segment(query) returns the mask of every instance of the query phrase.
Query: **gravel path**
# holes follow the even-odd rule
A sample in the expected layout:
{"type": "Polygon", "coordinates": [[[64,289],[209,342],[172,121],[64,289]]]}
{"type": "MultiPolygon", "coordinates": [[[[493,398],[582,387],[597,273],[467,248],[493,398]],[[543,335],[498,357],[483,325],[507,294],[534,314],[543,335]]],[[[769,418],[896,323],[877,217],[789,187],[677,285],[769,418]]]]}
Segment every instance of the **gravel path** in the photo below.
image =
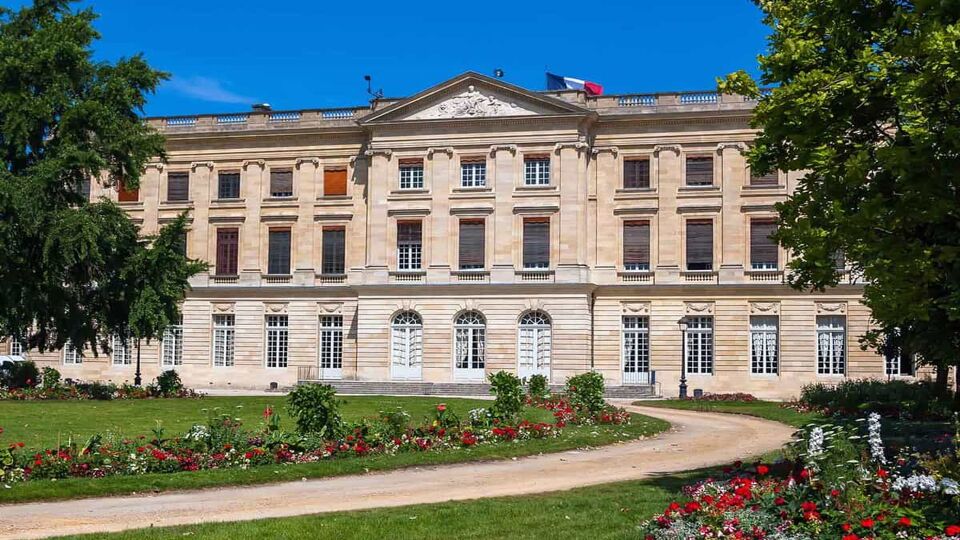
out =
{"type": "Polygon", "coordinates": [[[782,424],[746,416],[627,406],[627,410],[672,422],[672,428],[658,437],[582,451],[569,451],[510,460],[425,467],[296,482],[136,496],[110,497],[53,502],[0,505],[0,538],[31,538],[216,521],[235,521],[439,502],[559,491],[584,486],[645,478],[727,463],[774,450],[788,442],[794,430],[782,424]]]}

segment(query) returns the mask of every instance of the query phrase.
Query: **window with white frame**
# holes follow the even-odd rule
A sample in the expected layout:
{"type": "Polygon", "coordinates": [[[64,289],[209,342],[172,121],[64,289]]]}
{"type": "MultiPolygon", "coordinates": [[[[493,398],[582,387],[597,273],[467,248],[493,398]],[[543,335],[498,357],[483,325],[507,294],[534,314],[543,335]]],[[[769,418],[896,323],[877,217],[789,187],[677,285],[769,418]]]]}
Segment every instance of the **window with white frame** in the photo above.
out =
{"type": "Polygon", "coordinates": [[[396,315],[391,324],[391,352],[393,367],[397,373],[403,373],[409,370],[417,370],[422,363],[423,324],[420,315],[412,311],[403,311],[396,315]]]}
{"type": "Polygon", "coordinates": [[[479,160],[461,161],[461,187],[470,188],[486,186],[486,162],[479,160]]]}
{"type": "Polygon", "coordinates": [[[458,370],[482,370],[485,366],[485,317],[477,311],[466,311],[457,317],[454,324],[455,334],[455,365],[458,370]]]}
{"type": "Polygon", "coordinates": [[[404,221],[397,224],[397,247],[398,251],[397,266],[398,270],[403,271],[412,271],[421,270],[422,266],[422,223],[419,221],[404,221]]]}
{"type": "Polygon", "coordinates": [[[401,190],[410,189],[424,189],[424,169],[422,160],[401,160],[399,167],[399,186],[401,190]]]}
{"type": "Polygon", "coordinates": [[[713,355],[714,351],[713,334],[713,316],[698,316],[696,317],[687,317],[687,327],[685,336],[686,352],[686,372],[693,374],[713,374],[713,355]]]}
{"type": "Polygon", "coordinates": [[[750,327],[750,341],[751,373],[755,374],[776,375],[778,371],[778,327],[779,317],[775,316],[751,316],[749,321],[750,327]]]}
{"type": "Polygon", "coordinates": [[[624,383],[649,382],[634,379],[640,379],[644,375],[649,374],[650,368],[649,318],[644,316],[622,316],[622,359],[624,378],[624,383]]]}
{"type": "Polygon", "coordinates": [[[816,320],[817,336],[817,373],[823,375],[845,375],[846,345],[845,316],[817,316],[816,320]]]}
{"type": "Polygon", "coordinates": [[[288,364],[289,340],[288,315],[268,315],[266,318],[266,367],[271,368],[286,368],[288,364]]]}
{"type": "Polygon", "coordinates": [[[112,364],[116,366],[131,365],[131,359],[128,342],[120,336],[114,334],[112,341],[112,364]]]}
{"type": "Polygon", "coordinates": [[[9,341],[10,345],[9,347],[10,355],[15,356],[23,356],[25,352],[25,347],[22,341],[12,336],[9,341]]]}
{"type": "Polygon", "coordinates": [[[161,346],[161,363],[163,367],[170,367],[182,365],[183,343],[182,345],[183,333],[182,319],[175,324],[169,326],[164,330],[161,346]]]}
{"type": "Polygon", "coordinates": [[[68,340],[64,345],[63,350],[63,360],[65,365],[78,365],[82,363],[82,357],[76,347],[68,340]]]}
{"type": "Polygon", "coordinates": [[[524,159],[524,185],[529,186],[546,186],[550,184],[550,158],[547,156],[531,156],[524,159]]]}
{"type": "Polygon", "coordinates": [[[916,360],[915,355],[911,355],[904,347],[900,330],[896,328],[886,331],[885,340],[880,352],[884,356],[885,364],[885,373],[889,376],[912,376],[915,374],[916,360]]]}
{"type": "Polygon", "coordinates": [[[213,365],[216,367],[230,367],[234,365],[235,347],[235,316],[232,314],[213,315],[213,365]]]}
{"type": "Polygon", "coordinates": [[[550,317],[544,312],[539,310],[526,313],[519,320],[519,365],[524,375],[531,374],[548,374],[551,358],[552,330],[550,317]]]}
{"type": "Polygon", "coordinates": [[[325,370],[333,370],[342,369],[343,347],[343,317],[340,315],[326,315],[320,317],[320,367],[325,370]]]}

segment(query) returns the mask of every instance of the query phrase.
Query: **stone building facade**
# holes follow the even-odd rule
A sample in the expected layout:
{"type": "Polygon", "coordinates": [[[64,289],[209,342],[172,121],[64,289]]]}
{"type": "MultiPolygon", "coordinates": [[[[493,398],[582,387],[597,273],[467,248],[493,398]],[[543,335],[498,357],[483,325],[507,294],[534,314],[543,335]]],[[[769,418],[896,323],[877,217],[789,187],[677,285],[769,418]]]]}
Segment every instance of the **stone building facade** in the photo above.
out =
{"type": "MultiPolygon", "coordinates": [[[[578,91],[534,92],[474,73],[465,73],[406,99],[378,99],[370,106],[333,110],[273,111],[149,119],[167,138],[168,160],[150,164],[136,193],[94,186],[92,195],[117,199],[147,235],[182,212],[189,213],[188,256],[209,261],[211,271],[195,278],[179,325],[162,341],[141,346],[144,379],[174,367],[191,387],[260,388],[313,379],[442,383],[478,382],[495,370],[545,374],[554,384],[592,368],[602,373],[610,386],[655,385],[666,396],[675,395],[684,360],[690,389],[786,398],[807,382],[906,374],[911,370],[858,345],[871,320],[860,300],[862,287],[849,280],[822,294],[797,293],[782,282],[788,255],[766,238],[773,229],[774,205],[796,188],[797,173],[752,176],[743,154],[756,133],[749,126],[753,102],[710,92],[592,97],[578,91]]],[[[97,357],[72,350],[31,356],[73,378],[132,381],[135,352],[118,342],[113,353],[97,357]]]]}

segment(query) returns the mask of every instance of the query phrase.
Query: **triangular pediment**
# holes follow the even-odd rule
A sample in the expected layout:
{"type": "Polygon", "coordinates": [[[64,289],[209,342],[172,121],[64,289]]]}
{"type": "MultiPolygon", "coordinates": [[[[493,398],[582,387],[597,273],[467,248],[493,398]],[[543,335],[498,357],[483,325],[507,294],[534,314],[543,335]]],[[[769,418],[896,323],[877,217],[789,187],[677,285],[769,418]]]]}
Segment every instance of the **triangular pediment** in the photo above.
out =
{"type": "Polygon", "coordinates": [[[468,72],[389,106],[364,118],[362,124],[390,123],[401,121],[472,119],[533,116],[538,115],[573,115],[578,116],[591,113],[586,109],[552,97],[546,96],[475,73],[468,72]]]}

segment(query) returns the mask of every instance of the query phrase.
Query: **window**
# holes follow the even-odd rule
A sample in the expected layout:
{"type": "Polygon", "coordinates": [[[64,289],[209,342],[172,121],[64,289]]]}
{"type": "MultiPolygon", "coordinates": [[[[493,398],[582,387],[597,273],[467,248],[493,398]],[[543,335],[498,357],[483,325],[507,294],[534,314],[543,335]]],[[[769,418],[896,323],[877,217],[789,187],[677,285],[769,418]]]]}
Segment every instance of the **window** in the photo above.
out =
{"type": "Polygon", "coordinates": [[[518,356],[519,362],[519,369],[521,378],[536,374],[548,376],[551,357],[551,321],[548,315],[542,311],[537,310],[526,313],[521,317],[519,324],[518,356]]]}
{"type": "Polygon", "coordinates": [[[216,367],[229,367],[234,365],[235,341],[235,316],[231,314],[213,315],[213,365],[216,367]]]}
{"type": "Polygon", "coordinates": [[[456,319],[454,324],[455,338],[455,366],[457,370],[471,370],[482,371],[485,366],[485,317],[477,311],[468,311],[460,314],[456,319]]]}
{"type": "Polygon", "coordinates": [[[290,251],[291,233],[290,229],[271,229],[268,234],[268,258],[267,273],[271,275],[290,275],[290,251]]]}
{"type": "Polygon", "coordinates": [[[127,189],[125,186],[123,181],[120,181],[117,186],[118,192],[118,202],[139,202],[139,189],[136,188],[132,189],[127,189]]]}
{"type": "Polygon", "coordinates": [[[165,329],[162,340],[161,349],[161,364],[165,367],[169,367],[182,365],[183,341],[183,328],[182,319],[175,324],[165,329]]]}
{"type": "Polygon", "coordinates": [[[177,253],[184,257],[187,257],[188,231],[182,231],[175,241],[176,242],[174,247],[177,253]]]}
{"type": "Polygon", "coordinates": [[[69,340],[64,344],[63,351],[63,360],[65,365],[77,365],[82,364],[82,357],[77,349],[72,344],[69,340]]]}
{"type": "Polygon", "coordinates": [[[338,370],[342,369],[343,346],[343,317],[340,315],[320,316],[320,366],[322,370],[338,370]]]}
{"type": "Polygon", "coordinates": [[[817,328],[817,373],[824,375],[845,375],[845,354],[846,350],[845,339],[845,316],[817,316],[816,322],[817,328]]]}
{"type": "Polygon", "coordinates": [[[461,187],[469,188],[474,187],[486,187],[486,162],[485,158],[465,158],[461,160],[461,187]]]}
{"type": "Polygon", "coordinates": [[[523,269],[548,269],[550,265],[550,225],[549,218],[526,218],[523,223],[523,269]]]}
{"type": "Polygon", "coordinates": [[[908,352],[903,346],[902,337],[899,329],[894,329],[886,332],[884,342],[881,351],[885,360],[885,373],[889,376],[913,376],[915,373],[915,357],[908,352]]]}
{"type": "Polygon", "coordinates": [[[713,157],[686,157],[686,185],[694,187],[713,186],[713,157]]]}
{"type": "Polygon", "coordinates": [[[650,270],[650,225],[649,221],[643,220],[629,220],[623,222],[623,262],[624,270],[633,272],[650,270]]]}
{"type": "Polygon", "coordinates": [[[476,270],[485,268],[485,222],[481,219],[462,219],[459,223],[459,268],[462,270],[476,270]]]}
{"type": "Polygon", "coordinates": [[[775,221],[767,219],[751,219],[750,242],[751,270],[777,270],[779,263],[779,256],[778,243],[771,237],[777,231],[777,225],[775,221]]]}
{"type": "Polygon", "coordinates": [[[687,328],[685,337],[686,351],[686,372],[693,374],[713,374],[713,317],[704,316],[702,317],[687,317],[687,328]]]}
{"type": "Polygon", "coordinates": [[[401,159],[399,162],[399,185],[400,189],[424,189],[424,171],[422,159],[401,159]]]}
{"type": "Polygon", "coordinates": [[[131,365],[131,357],[127,341],[120,336],[114,335],[112,339],[112,364],[115,366],[120,366],[131,365]]]}
{"type": "Polygon", "coordinates": [[[529,186],[546,186],[550,184],[550,160],[549,156],[529,156],[524,159],[524,185],[529,186]]]}
{"type": "Polygon", "coordinates": [[[773,170],[764,175],[754,176],[751,172],[750,183],[751,186],[777,186],[779,183],[779,174],[777,170],[773,170]]]}
{"type": "Polygon", "coordinates": [[[690,271],[709,271],[713,269],[713,222],[710,220],[690,220],[686,222],[686,268],[690,271]]]}
{"type": "Polygon", "coordinates": [[[270,174],[270,197],[293,197],[293,173],[291,169],[271,169],[270,174]]]}
{"type": "Polygon", "coordinates": [[[650,359],[649,328],[649,321],[647,317],[639,316],[623,316],[622,321],[622,358],[624,383],[649,383],[650,359]]]}
{"type": "Polygon", "coordinates": [[[751,316],[749,321],[750,327],[750,341],[751,373],[774,375],[778,374],[778,316],[751,316]]]}
{"type": "Polygon", "coordinates": [[[650,164],[649,159],[625,159],[623,163],[623,187],[626,189],[644,189],[650,187],[650,164]]]}
{"type": "Polygon", "coordinates": [[[91,197],[92,184],[90,178],[84,177],[80,183],[78,194],[85,200],[89,201],[91,197]]]}
{"type": "Polygon", "coordinates": [[[322,231],[322,264],[321,268],[322,274],[329,275],[341,275],[345,273],[345,227],[324,227],[322,231]]]}
{"type": "Polygon", "coordinates": [[[401,378],[411,378],[418,376],[422,360],[422,348],[423,326],[421,317],[414,311],[403,311],[396,315],[391,324],[391,349],[392,375],[401,378]]]}
{"type": "Polygon", "coordinates": [[[189,201],[189,174],[185,172],[172,172],[167,174],[167,201],[189,201]]]}
{"type": "Polygon", "coordinates": [[[421,269],[422,259],[422,224],[418,221],[413,222],[409,221],[398,222],[397,228],[398,258],[398,270],[403,271],[413,271],[421,269]]]}
{"type": "Polygon", "coordinates": [[[289,334],[288,321],[287,315],[268,315],[266,318],[266,367],[271,368],[286,368],[288,364],[289,334]]]}
{"type": "Polygon", "coordinates": [[[236,199],[240,198],[240,172],[220,172],[218,175],[218,199],[236,199]]]}
{"type": "Polygon", "coordinates": [[[221,276],[234,275],[238,274],[238,242],[239,230],[235,228],[217,228],[217,235],[216,274],[221,276]]]}
{"type": "Polygon", "coordinates": [[[334,169],[324,169],[323,192],[324,196],[343,196],[347,194],[347,168],[336,168],[334,169]]]}
{"type": "Polygon", "coordinates": [[[23,342],[18,339],[12,336],[9,340],[9,354],[12,356],[23,356],[25,352],[25,348],[23,342]]]}

